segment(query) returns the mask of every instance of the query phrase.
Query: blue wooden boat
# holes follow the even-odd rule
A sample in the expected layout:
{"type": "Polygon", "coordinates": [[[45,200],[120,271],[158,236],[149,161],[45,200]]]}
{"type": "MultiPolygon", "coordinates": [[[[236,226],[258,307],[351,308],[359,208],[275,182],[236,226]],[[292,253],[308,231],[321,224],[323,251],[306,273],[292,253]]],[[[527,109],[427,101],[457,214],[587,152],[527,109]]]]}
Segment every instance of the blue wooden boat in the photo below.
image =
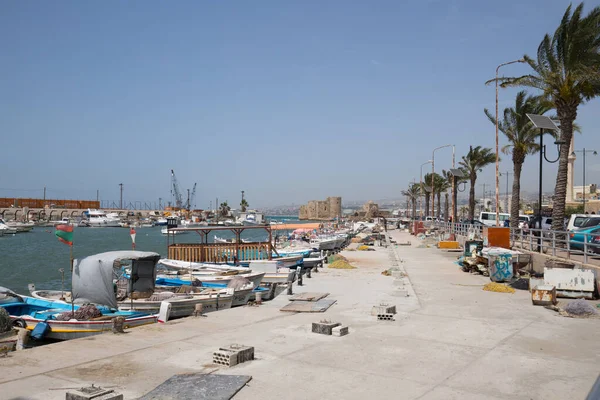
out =
{"type": "Polygon", "coordinates": [[[77,310],[82,306],[69,304],[62,301],[49,300],[19,295],[5,288],[0,288],[0,307],[4,307],[11,317],[15,326],[20,326],[32,332],[32,337],[39,339],[44,338],[60,340],[66,340],[96,335],[113,330],[111,318],[121,316],[125,318],[124,327],[129,328],[157,322],[156,316],[138,312],[124,312],[102,306],[97,306],[98,310],[102,313],[102,317],[84,321],[76,320],[61,321],[57,319],[60,314],[69,312],[73,309],[77,310]]]}

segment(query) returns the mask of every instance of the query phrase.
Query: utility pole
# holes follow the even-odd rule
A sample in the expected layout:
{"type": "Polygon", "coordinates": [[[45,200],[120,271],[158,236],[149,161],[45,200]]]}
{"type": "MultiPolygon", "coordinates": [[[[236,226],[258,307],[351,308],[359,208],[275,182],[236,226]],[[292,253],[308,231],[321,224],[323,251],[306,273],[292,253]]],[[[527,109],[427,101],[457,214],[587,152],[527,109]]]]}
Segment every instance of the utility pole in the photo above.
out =
{"type": "Polygon", "coordinates": [[[121,183],[119,184],[120,188],[120,209],[123,209],[123,183],[121,183]]]}
{"type": "Polygon", "coordinates": [[[97,188],[97,200],[95,201],[99,202],[99,191],[97,188]]]}
{"type": "Polygon", "coordinates": [[[43,204],[45,207],[46,193],[46,186],[44,186],[43,195],[43,204]]]}
{"type": "Polygon", "coordinates": [[[187,192],[187,210],[189,211],[191,209],[190,198],[190,190],[188,187],[187,192]]]}

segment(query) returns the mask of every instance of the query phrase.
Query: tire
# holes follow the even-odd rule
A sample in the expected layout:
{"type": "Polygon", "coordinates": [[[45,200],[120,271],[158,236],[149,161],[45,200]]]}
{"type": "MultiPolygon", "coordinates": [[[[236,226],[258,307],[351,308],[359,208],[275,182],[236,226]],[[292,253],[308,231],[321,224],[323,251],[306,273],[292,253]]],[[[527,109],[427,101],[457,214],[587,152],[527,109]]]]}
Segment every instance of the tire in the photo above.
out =
{"type": "Polygon", "coordinates": [[[21,328],[25,328],[27,327],[27,323],[21,318],[17,318],[12,321],[12,326],[15,327],[21,328]]]}

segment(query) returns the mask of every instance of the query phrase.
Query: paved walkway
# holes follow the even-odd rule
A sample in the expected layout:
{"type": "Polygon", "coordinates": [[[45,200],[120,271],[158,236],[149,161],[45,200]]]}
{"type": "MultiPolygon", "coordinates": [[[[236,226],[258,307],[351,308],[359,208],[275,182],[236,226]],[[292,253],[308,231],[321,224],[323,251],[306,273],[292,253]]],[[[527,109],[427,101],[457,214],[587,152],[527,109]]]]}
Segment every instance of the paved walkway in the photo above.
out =
{"type": "Polygon", "coordinates": [[[405,262],[397,263],[393,249],[377,247],[375,252],[343,252],[359,268],[355,270],[322,270],[294,291],[326,291],[338,302],[324,314],[290,314],[278,311],[287,301],[285,294],[259,307],[243,307],[210,314],[204,318],[192,318],[136,329],[125,335],[107,334],[87,339],[61,343],[13,354],[7,358],[0,358],[0,398],[43,399],[64,399],[65,389],[93,383],[102,386],[113,386],[129,399],[142,395],[176,373],[199,372],[252,375],[252,381],[236,395],[235,399],[311,399],[316,398],[363,399],[367,397],[406,399],[584,399],[599,373],[600,343],[597,339],[600,319],[570,319],[531,304],[528,292],[510,294],[483,292],[480,287],[490,280],[461,272],[453,262],[455,254],[415,246],[416,239],[400,232],[392,232],[398,242],[412,240],[413,247],[398,246],[395,251],[405,262]],[[211,364],[213,350],[233,342],[255,346],[257,360],[228,369],[221,369],[211,364]],[[311,322],[325,318],[350,325],[350,335],[341,338],[311,334],[311,322]],[[398,289],[392,277],[382,276],[381,271],[398,263],[408,274],[404,288],[411,296],[397,298],[398,289]],[[383,302],[398,305],[397,321],[375,321],[370,312],[371,306],[383,302]]]}

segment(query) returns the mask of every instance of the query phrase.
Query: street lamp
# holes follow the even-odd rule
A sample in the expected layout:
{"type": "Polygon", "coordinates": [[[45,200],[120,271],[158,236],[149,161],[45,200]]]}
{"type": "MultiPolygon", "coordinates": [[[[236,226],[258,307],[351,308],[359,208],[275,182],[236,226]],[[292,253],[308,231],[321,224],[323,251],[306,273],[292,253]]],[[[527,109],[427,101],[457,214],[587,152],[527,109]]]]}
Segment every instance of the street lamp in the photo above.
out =
{"type": "Polygon", "coordinates": [[[498,80],[499,69],[503,66],[516,63],[523,63],[527,62],[523,59],[519,59],[501,64],[496,68],[496,72],[495,87],[496,91],[495,108],[495,153],[496,158],[495,163],[495,176],[496,180],[495,184],[496,196],[496,226],[500,226],[499,221],[499,210],[498,206],[499,202],[499,173],[500,175],[499,166],[499,143],[498,122],[499,118],[498,111],[498,87],[499,89],[498,80]]]}
{"type": "Polygon", "coordinates": [[[575,150],[572,152],[572,156],[573,156],[577,155],[574,153],[582,153],[583,155],[583,191],[582,195],[583,199],[583,213],[585,213],[586,200],[585,196],[586,176],[586,153],[589,152],[593,154],[594,155],[598,155],[597,151],[584,148],[581,150],[575,150]]]}
{"type": "Polygon", "coordinates": [[[455,166],[455,146],[451,144],[447,144],[447,145],[440,146],[434,149],[432,153],[432,161],[431,159],[432,167],[431,187],[432,199],[432,218],[436,217],[435,216],[435,212],[434,203],[435,205],[434,197],[435,191],[434,184],[435,172],[434,165],[434,161],[435,151],[444,148],[448,147],[452,147],[453,149],[453,157],[452,168],[456,167],[455,166]]]}
{"type": "MultiPolygon", "coordinates": [[[[511,175],[515,176],[513,175],[515,174],[508,171],[507,171],[503,173],[502,172],[498,175],[501,176],[506,175],[506,202],[507,200],[506,207],[506,212],[508,212],[509,204],[509,176],[511,175]]],[[[498,203],[497,206],[498,208],[498,203]]]]}
{"type": "Polygon", "coordinates": [[[543,187],[542,183],[543,159],[550,163],[556,163],[560,157],[560,146],[566,143],[561,140],[556,140],[555,143],[558,149],[559,155],[556,160],[549,160],[546,156],[546,150],[543,141],[544,129],[560,131],[559,127],[547,116],[531,114],[526,114],[535,127],[540,129],[540,148],[539,171],[539,184],[538,207],[539,229],[542,230],[542,193],[543,187]]]}
{"type": "MultiPolygon", "coordinates": [[[[432,160],[428,160],[428,161],[422,164],[420,168],[420,186],[421,192],[424,192],[423,191],[423,176],[422,172],[423,166],[433,162],[432,160]]],[[[422,197],[423,193],[422,193],[421,194],[419,197],[419,203],[420,215],[421,219],[423,217],[422,202],[422,197]]]]}

